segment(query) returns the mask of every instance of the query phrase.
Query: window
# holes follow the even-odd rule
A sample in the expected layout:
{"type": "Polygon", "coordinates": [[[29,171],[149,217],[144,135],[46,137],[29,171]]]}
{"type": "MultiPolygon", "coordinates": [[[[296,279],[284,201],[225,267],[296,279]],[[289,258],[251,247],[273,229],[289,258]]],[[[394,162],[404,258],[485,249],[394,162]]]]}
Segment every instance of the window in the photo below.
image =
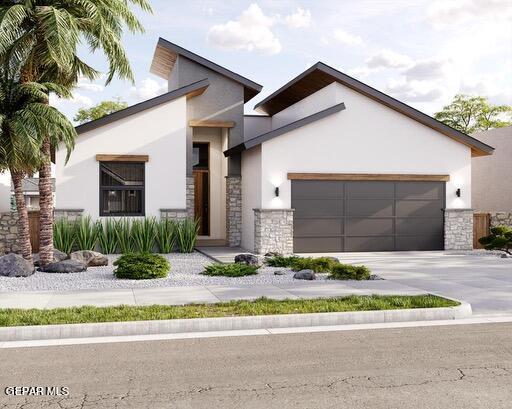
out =
{"type": "Polygon", "coordinates": [[[207,170],[209,167],[209,143],[193,143],[193,169],[203,169],[207,170]]]}
{"type": "Polygon", "coordinates": [[[141,162],[100,162],[100,216],[144,216],[145,163],[141,162]]]}

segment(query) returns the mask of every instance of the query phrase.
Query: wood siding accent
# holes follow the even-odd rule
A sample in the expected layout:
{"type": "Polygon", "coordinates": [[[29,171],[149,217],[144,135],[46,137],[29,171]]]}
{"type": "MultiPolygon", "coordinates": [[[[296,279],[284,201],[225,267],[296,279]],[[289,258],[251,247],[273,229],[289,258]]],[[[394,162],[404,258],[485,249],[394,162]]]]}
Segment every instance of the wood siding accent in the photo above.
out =
{"type": "Polygon", "coordinates": [[[287,176],[288,180],[320,180],[355,181],[437,181],[446,182],[450,180],[450,175],[412,174],[366,174],[332,173],[288,173],[287,176]]]}
{"type": "Polygon", "coordinates": [[[96,160],[102,162],[149,162],[149,155],[123,155],[101,154],[96,154],[96,160]]]}
{"type": "Polygon", "coordinates": [[[473,249],[482,249],[483,247],[478,241],[479,238],[489,235],[490,231],[490,213],[474,213],[473,218],[473,249]]]}
{"type": "Polygon", "coordinates": [[[237,124],[233,121],[208,120],[190,120],[189,122],[189,126],[192,127],[198,127],[219,128],[232,128],[237,124]]]}

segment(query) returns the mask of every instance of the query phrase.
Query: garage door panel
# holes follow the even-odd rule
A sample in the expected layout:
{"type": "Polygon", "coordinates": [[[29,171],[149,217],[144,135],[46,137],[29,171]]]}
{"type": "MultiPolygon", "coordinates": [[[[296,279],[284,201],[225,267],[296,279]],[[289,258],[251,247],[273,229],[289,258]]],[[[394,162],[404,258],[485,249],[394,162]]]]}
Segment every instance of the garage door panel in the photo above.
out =
{"type": "Polygon", "coordinates": [[[295,198],[299,199],[302,198],[342,198],[344,189],[343,187],[344,183],[336,181],[294,181],[292,185],[292,200],[295,198]]]}
{"type": "Polygon", "coordinates": [[[443,206],[440,201],[414,200],[396,200],[396,216],[399,217],[427,216],[439,216],[441,214],[443,206]]]}
{"type": "Polygon", "coordinates": [[[357,199],[351,200],[353,199],[347,201],[347,209],[346,216],[371,217],[389,217],[393,216],[393,199],[381,199],[373,200],[357,199]]]}
{"type": "Polygon", "coordinates": [[[414,199],[437,200],[443,200],[444,193],[444,189],[443,185],[436,182],[403,182],[401,183],[396,183],[396,197],[400,199],[414,199]]]}
{"type": "Polygon", "coordinates": [[[344,226],[343,219],[294,219],[294,233],[295,237],[339,237],[343,235],[344,226]]]}
{"type": "Polygon", "coordinates": [[[443,220],[444,219],[438,218],[431,217],[433,218],[396,218],[396,235],[429,235],[442,234],[444,225],[443,220]]]}
{"type": "Polygon", "coordinates": [[[347,197],[352,198],[370,198],[374,199],[381,198],[394,198],[394,182],[376,182],[366,181],[364,182],[347,182],[346,187],[346,193],[347,197]]]}
{"type": "Polygon", "coordinates": [[[339,217],[343,216],[343,201],[332,199],[296,199],[293,204],[295,209],[294,216],[298,218],[304,218],[339,217]]]}
{"type": "Polygon", "coordinates": [[[392,218],[386,219],[351,218],[346,220],[346,236],[364,236],[387,235],[393,235],[393,224],[394,220],[392,218]]]}
{"type": "Polygon", "coordinates": [[[377,236],[375,237],[345,237],[345,251],[394,251],[394,236],[377,236]]]}
{"type": "Polygon", "coordinates": [[[396,244],[397,248],[403,251],[416,251],[439,250],[443,249],[442,241],[443,243],[443,235],[441,234],[439,235],[413,236],[401,236],[397,236],[396,240],[396,244]]]}
{"type": "Polygon", "coordinates": [[[294,238],[294,252],[336,252],[340,251],[343,247],[343,237],[333,238],[328,238],[324,237],[322,238],[294,238]]]}

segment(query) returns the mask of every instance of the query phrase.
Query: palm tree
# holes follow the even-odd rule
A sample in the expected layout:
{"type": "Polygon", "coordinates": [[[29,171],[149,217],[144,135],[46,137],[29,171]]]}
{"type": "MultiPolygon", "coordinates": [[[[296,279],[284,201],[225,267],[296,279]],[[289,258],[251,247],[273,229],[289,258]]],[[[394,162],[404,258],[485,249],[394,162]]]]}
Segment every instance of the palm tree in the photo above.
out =
{"type": "MultiPolygon", "coordinates": [[[[87,44],[92,52],[101,50],[107,58],[109,65],[106,85],[116,76],[133,81],[133,74],[122,44],[123,27],[127,27],[130,32],[143,32],[143,28],[129,6],[136,5],[145,11],[152,11],[148,0],[82,0],[78,1],[60,0],[3,0],[0,10],[0,61],[13,55],[17,57],[26,55],[21,77],[23,82],[50,82],[70,87],[74,86],[80,75],[93,80],[99,73],[78,57],[77,49],[80,44],[87,44]]],[[[51,155],[52,143],[49,137],[42,141],[41,150],[43,160],[39,170],[40,210],[40,261],[43,266],[53,260],[53,199],[51,189],[51,155]]]]}
{"type": "Polygon", "coordinates": [[[48,105],[48,94],[53,92],[60,96],[69,96],[68,90],[64,87],[51,83],[37,83],[31,82],[21,83],[19,74],[9,66],[4,65],[0,70],[0,171],[9,170],[12,178],[18,215],[18,231],[22,256],[32,262],[32,252],[30,240],[28,218],[22,187],[22,181],[24,177],[35,172],[41,164],[43,157],[40,149],[42,140],[48,135],[60,135],[60,139],[65,143],[70,154],[76,133],[73,125],[64,115],[54,108],[48,105]]]}

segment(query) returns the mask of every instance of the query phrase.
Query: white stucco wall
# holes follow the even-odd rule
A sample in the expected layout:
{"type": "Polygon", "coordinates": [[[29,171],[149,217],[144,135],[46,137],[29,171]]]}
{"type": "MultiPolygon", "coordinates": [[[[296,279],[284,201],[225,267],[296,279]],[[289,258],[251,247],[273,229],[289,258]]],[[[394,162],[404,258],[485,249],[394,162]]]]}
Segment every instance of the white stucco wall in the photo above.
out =
{"type": "Polygon", "coordinates": [[[146,164],[145,199],[146,216],[159,216],[161,208],[171,208],[182,209],[186,208],[185,189],[186,161],[186,96],[79,135],[77,139],[75,148],[68,163],[64,164],[66,153],[61,146],[56,153],[56,209],[84,209],[84,212],[94,218],[99,218],[99,164],[95,158],[95,154],[134,154],[149,155],[149,160],[146,164]]]}
{"type": "Polygon", "coordinates": [[[242,248],[251,251],[254,249],[254,213],[253,209],[261,207],[261,150],[260,145],[242,153],[242,164],[241,168],[242,180],[242,248]]]}
{"type": "Polygon", "coordinates": [[[344,102],[346,106],[345,110],[263,143],[261,147],[262,179],[261,208],[291,208],[291,184],[287,177],[287,172],[378,173],[428,174],[449,174],[451,179],[446,185],[446,208],[471,208],[471,155],[470,148],[360,94],[339,84],[335,83],[289,108],[287,118],[298,117],[313,107],[316,97],[319,105],[323,105],[321,98],[324,93],[335,96],[336,103],[344,102]],[[275,186],[280,186],[280,197],[275,199],[274,190],[275,186]],[[461,188],[461,197],[457,199],[455,192],[457,188],[461,188]]]}
{"type": "Polygon", "coordinates": [[[223,137],[224,131],[220,128],[194,128],[193,135],[193,142],[204,142],[209,143],[209,172],[210,194],[209,200],[210,220],[210,236],[201,236],[201,238],[216,239],[226,239],[226,208],[225,185],[225,176],[227,176],[227,160],[223,154],[223,145],[225,149],[226,143],[223,137]]]}
{"type": "Polygon", "coordinates": [[[11,183],[10,173],[6,171],[7,172],[0,172],[0,212],[6,212],[10,210],[11,183]]]}

